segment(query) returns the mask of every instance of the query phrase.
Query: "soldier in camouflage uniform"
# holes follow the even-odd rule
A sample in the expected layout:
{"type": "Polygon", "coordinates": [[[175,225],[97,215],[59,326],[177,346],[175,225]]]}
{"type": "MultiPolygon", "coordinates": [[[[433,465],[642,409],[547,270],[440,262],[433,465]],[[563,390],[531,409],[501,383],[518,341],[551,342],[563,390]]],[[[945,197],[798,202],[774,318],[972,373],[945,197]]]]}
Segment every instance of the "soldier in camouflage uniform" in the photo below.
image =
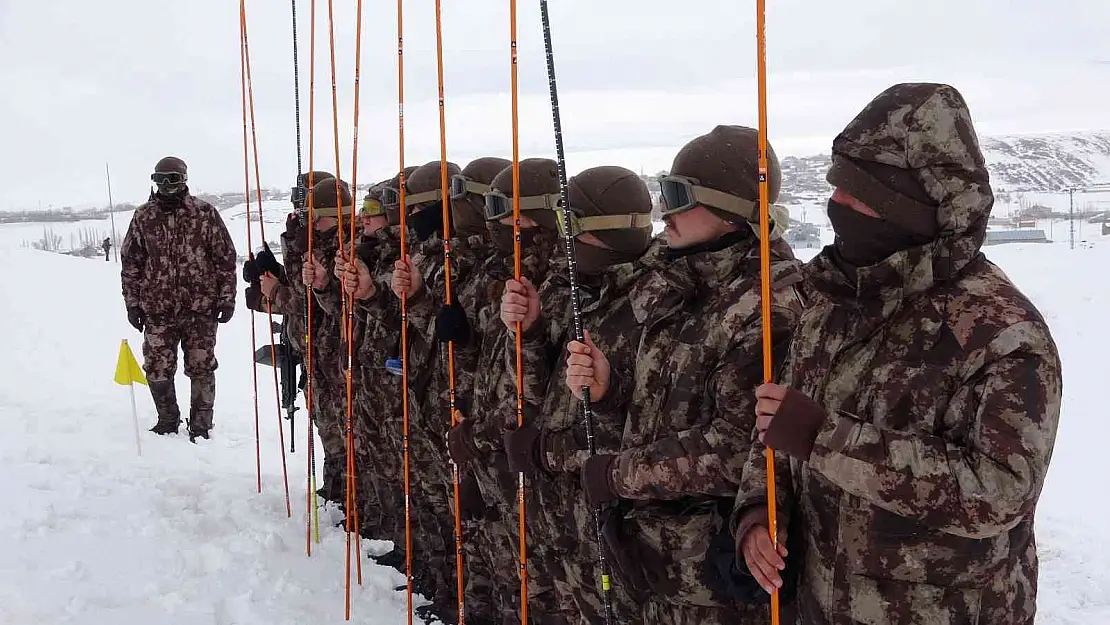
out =
{"type": "MultiPolygon", "coordinates": [[[[641,623],[707,624],[764,623],[769,617],[765,605],[749,604],[717,575],[718,558],[711,548],[719,535],[731,547],[726,524],[747,454],[754,421],[754,390],[762,378],[762,332],[758,217],[757,131],[748,127],[720,126],[687,144],[675,158],[670,175],[662,179],[667,248],[661,255],[646,258],[650,269],[632,290],[631,307],[642,332],[628,352],[609,359],[592,341],[571,343],[566,380],[574,394],[589,386],[600,421],[625,422],[620,452],[593,456],[582,465],[582,484],[591,505],[616,506],[603,531],[618,577],[642,604],[641,623]]],[[[771,247],[773,345],[781,350],[787,343],[803,307],[796,285],[801,279],[800,265],[779,235],[787,217],[778,214],[771,247]]],[[[769,202],[777,199],[781,174],[773,150],[769,155],[769,202]]],[[[725,571],[731,574],[731,548],[725,571]]]]}
{"type": "Polygon", "coordinates": [[[157,188],[148,201],[136,210],[122,245],[122,288],[129,323],[144,335],[144,368],[158,416],[157,423],[150,430],[158,434],[177,433],[181,421],[174,379],[177,367],[177,350],[180,343],[184,354],[184,369],[191,382],[189,429],[190,439],[207,438],[213,425],[213,408],[215,397],[215,371],[218,365],[214,352],[218,324],[231,320],[235,307],[237,258],[233,242],[217,210],[209,204],[191,195],[188,190],[186,163],[175,157],[165,157],[158,162],[151,177],[157,188]]]}
{"type": "MultiPolygon", "coordinates": [[[[506,280],[513,278],[514,252],[512,220],[513,173],[511,165],[497,174],[486,197],[486,226],[496,253],[483,268],[486,291],[475,293],[479,308],[470,314],[481,341],[469,413],[448,435],[448,448],[452,459],[471,473],[478,482],[486,508],[472,542],[490,568],[495,593],[488,599],[499,619],[519,623],[519,541],[517,529],[516,476],[509,471],[503,447],[502,434],[505,427],[515,421],[516,391],[515,366],[506,367],[505,346],[512,341],[500,319],[500,301],[506,280]]],[[[526,159],[519,162],[521,219],[521,273],[535,284],[542,284],[549,272],[558,238],[555,209],[559,199],[558,166],[551,159],[526,159]]],[[[552,601],[545,603],[542,597],[553,592],[552,584],[539,570],[530,572],[530,604],[534,598],[538,605],[557,605],[552,601]]],[[[533,620],[557,619],[560,614],[529,610],[533,620]]]]}
{"type": "MultiPolygon", "coordinates": [[[[507,282],[501,305],[501,318],[512,334],[517,322],[522,322],[525,394],[528,411],[536,419],[503,435],[510,471],[526,473],[530,477],[529,502],[530,570],[550,576],[559,605],[544,605],[542,596],[530,603],[530,611],[562,612],[568,623],[600,623],[603,619],[593,508],[587,504],[580,486],[579,472],[588,455],[579,403],[565,387],[565,346],[573,337],[573,322],[568,275],[563,271],[551,273],[538,291],[527,279],[507,282]]],[[[629,352],[640,333],[628,294],[645,267],[638,261],[652,241],[651,198],[645,183],[632,171],[619,167],[597,167],[582,172],[568,180],[568,205],[572,212],[583,323],[605,353],[629,352]]],[[[598,454],[618,452],[624,425],[623,420],[595,422],[594,439],[598,454]]],[[[638,610],[620,583],[610,593],[618,623],[638,622],[638,610]]],[[[507,370],[515,371],[515,342],[509,342],[506,350],[507,370]]]]}
{"type": "MultiPolygon", "coordinates": [[[[447,339],[453,342],[456,408],[463,414],[467,413],[482,340],[481,329],[474,314],[487,303],[488,288],[499,276],[489,265],[498,258],[485,230],[483,195],[495,176],[511,163],[503,159],[488,157],[475,160],[460,171],[450,163],[448,169],[450,188],[452,307],[445,307],[446,281],[442,257],[443,239],[437,235],[430,237],[410,264],[399,263],[395,272],[397,287],[408,291],[409,347],[409,372],[421,372],[427,384],[418,394],[426,442],[434,446],[427,462],[422,462],[417,471],[430,490],[431,518],[429,525],[439,531],[446,546],[454,545],[453,506],[454,494],[451,468],[442,446],[442,433],[450,428],[450,397],[447,372],[447,339]],[[436,485],[436,472],[443,481],[436,485]]],[[[482,559],[470,548],[465,536],[474,531],[475,518],[484,514],[484,505],[472,474],[460,471],[460,490],[467,586],[467,620],[476,623],[492,617],[490,574],[482,559]]],[[[435,214],[442,222],[442,183],[440,162],[434,161],[414,171],[408,181],[408,202],[413,202],[420,214],[435,214]]],[[[456,618],[457,587],[448,576],[438,581],[447,585],[439,595],[443,597],[434,611],[445,621],[456,618]]],[[[454,558],[448,556],[445,571],[450,572],[454,558]]]]}
{"type": "MultiPolygon", "coordinates": [[[[1061,364],[1048,327],[1034,305],[980,251],[993,201],[988,173],[966,102],[956,88],[937,84],[897,84],[877,96],[834,140],[829,215],[838,239],[809,263],[807,277],[815,301],[803,317],[780,385],[767,384],[758,389],[758,439],[776,448],[780,528],[788,528],[792,555],[801,557],[797,622],[816,625],[847,623],[944,625],[974,623],[1033,624],[1036,607],[1037,573],[1034,513],[1054,444],[1061,402],[1061,364]]],[[[736,534],[748,568],[767,589],[780,582],[780,563],[767,533],[765,447],[755,442],[736,505],[736,534]]]]}
{"type": "MultiPolygon", "coordinates": [[[[331,278],[330,269],[339,246],[339,237],[348,238],[349,232],[339,230],[336,183],[335,178],[330,176],[315,184],[308,194],[308,200],[313,207],[314,227],[311,259],[307,252],[307,232],[301,233],[298,222],[290,220],[286,226],[296,230],[283,236],[287,269],[293,266],[300,249],[300,284],[293,278],[286,285],[274,280],[262,280],[262,294],[273,310],[294,321],[303,319],[306,287],[312,287],[311,334],[312,346],[311,363],[312,367],[311,416],[315,423],[324,452],[323,483],[318,493],[326,500],[345,506],[346,480],[346,385],[345,381],[346,353],[343,335],[339,283],[331,278]]],[[[353,201],[345,181],[338,184],[344,217],[354,218],[353,201]]],[[[295,343],[303,348],[303,333],[295,343]]]]}
{"type": "MultiPolygon", "coordinates": [[[[303,270],[304,256],[307,251],[307,232],[302,223],[310,180],[315,184],[334,177],[331,173],[320,171],[302,173],[298,179],[298,189],[303,190],[303,196],[293,198],[294,211],[287,216],[285,232],[281,235],[280,240],[285,278],[260,276],[260,291],[270,292],[280,284],[293,290],[285,295],[287,308],[296,312],[287,313],[274,309],[274,314],[283,314],[283,331],[287,344],[291,345],[301,357],[303,363],[305,351],[304,285],[300,278],[303,270]]],[[[248,305],[251,309],[263,312],[267,309],[260,301],[257,305],[248,305]]]]}
{"type": "Polygon", "coordinates": [[[360,504],[365,536],[393,541],[394,550],[375,559],[379,563],[405,572],[405,532],[404,521],[401,378],[386,369],[386,360],[396,357],[399,344],[400,312],[397,300],[388,290],[394,262],[400,257],[399,207],[382,203],[384,189],[396,183],[399,177],[373,185],[363,203],[364,230],[356,249],[357,262],[352,265],[341,258],[337,259],[334,272],[355,302],[355,320],[354,335],[356,357],[354,394],[355,410],[355,443],[359,459],[358,472],[360,504]],[[380,509],[372,510],[361,503],[369,500],[362,492],[376,488],[380,509]],[[377,527],[372,527],[367,520],[376,517],[377,527]]]}

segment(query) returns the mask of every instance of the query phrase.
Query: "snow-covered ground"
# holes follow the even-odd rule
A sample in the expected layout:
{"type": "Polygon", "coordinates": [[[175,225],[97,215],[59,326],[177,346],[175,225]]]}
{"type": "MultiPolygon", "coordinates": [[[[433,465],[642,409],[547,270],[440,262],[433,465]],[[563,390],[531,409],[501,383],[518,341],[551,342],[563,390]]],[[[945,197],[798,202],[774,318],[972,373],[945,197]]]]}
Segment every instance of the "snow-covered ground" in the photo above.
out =
{"type": "MultiPolygon", "coordinates": [[[[220,332],[217,410],[213,440],[194,446],[183,436],[162,438],[146,432],[155,414],[146,387],[137,387],[143,454],[137,457],[127,389],[111,382],[120,340],[126,337],[138,352],[142,339],[126,324],[116,263],[17,249],[39,226],[0,227],[0,326],[5,329],[0,385],[0,464],[7,474],[0,487],[6,510],[0,517],[0,624],[124,625],[157,622],[190,625],[343,623],[345,534],[321,519],[321,543],[305,558],[304,411],[298,413],[297,453],[287,456],[293,518],[286,517],[277,413],[270,368],[258,368],[263,492],[256,493],[254,418],[249,316],[243,308],[220,332]]],[[[1065,365],[1065,405],[1053,462],[1038,512],[1041,570],[1040,625],[1110,623],[1110,502],[1092,481],[1106,474],[1100,461],[1110,426],[1104,418],[1105,360],[1110,344],[1104,321],[1110,308],[1110,289],[1086,273],[1110,265],[1110,239],[1099,236],[1071,251],[1064,243],[989,247],[987,252],[1040,307],[1052,328],[1065,365]]],[[[364,585],[353,590],[351,623],[404,623],[405,595],[393,590],[404,578],[364,559],[364,585]]],[[[243,254],[246,240],[241,208],[223,212],[243,254]]],[[[267,204],[267,239],[281,231],[285,206],[267,204]]],[[[179,374],[178,397],[187,403],[188,381],[179,374]]],[[[268,341],[261,316],[257,338],[268,341]]],[[[81,229],[88,222],[55,227],[81,229]]],[[[121,236],[127,221],[116,217],[121,236]]],[[[807,259],[817,250],[798,250],[807,259]]]]}

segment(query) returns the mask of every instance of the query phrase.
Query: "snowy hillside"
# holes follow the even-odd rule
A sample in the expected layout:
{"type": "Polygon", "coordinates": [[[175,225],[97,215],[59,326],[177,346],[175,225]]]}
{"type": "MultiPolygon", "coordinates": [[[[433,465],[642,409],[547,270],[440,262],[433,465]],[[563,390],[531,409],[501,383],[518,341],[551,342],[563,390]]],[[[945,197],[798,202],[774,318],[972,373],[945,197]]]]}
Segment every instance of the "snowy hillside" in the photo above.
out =
{"type": "MultiPolygon", "coordinates": [[[[982,138],[981,144],[991,175],[992,187],[1000,197],[1000,208],[1005,209],[1006,194],[1025,193],[1047,195],[1061,192],[1070,187],[1084,187],[1099,183],[1110,183],[1110,131],[1074,133],[1018,135],[982,138]]],[[[816,201],[823,205],[831,189],[824,179],[830,162],[828,154],[803,157],[781,156],[784,200],[799,202],[816,201]]],[[[1061,194],[1051,203],[1067,205],[1067,197],[1061,194]]],[[[1109,194],[1101,199],[1110,200],[1109,194]]]]}

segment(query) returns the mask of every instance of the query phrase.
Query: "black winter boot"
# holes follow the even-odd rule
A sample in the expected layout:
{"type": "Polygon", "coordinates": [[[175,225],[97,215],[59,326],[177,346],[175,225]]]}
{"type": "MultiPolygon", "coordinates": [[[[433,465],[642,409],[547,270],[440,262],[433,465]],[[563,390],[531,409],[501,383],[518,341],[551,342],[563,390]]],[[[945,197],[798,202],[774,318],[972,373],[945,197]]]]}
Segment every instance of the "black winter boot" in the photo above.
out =
{"type": "Polygon", "coordinates": [[[190,440],[194,442],[197,437],[209,438],[209,432],[213,424],[213,410],[215,394],[215,377],[212,373],[191,378],[191,400],[189,426],[190,440]]]}
{"type": "Polygon", "coordinates": [[[150,381],[149,386],[153,401],[155,405],[158,419],[156,425],[149,430],[160,435],[178,433],[180,421],[180,410],[178,406],[174,381],[172,379],[163,381],[150,381]]]}

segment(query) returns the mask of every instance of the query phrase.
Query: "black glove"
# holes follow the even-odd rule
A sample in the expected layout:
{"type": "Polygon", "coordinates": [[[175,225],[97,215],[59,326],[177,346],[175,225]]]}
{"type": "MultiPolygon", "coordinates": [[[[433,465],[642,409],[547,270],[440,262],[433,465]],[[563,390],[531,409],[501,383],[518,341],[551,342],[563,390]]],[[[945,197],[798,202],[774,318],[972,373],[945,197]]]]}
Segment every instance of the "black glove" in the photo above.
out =
{"type": "Polygon", "coordinates": [[[222,307],[217,310],[215,317],[218,322],[222,324],[228,322],[232,317],[234,313],[234,306],[229,306],[227,307],[222,307]]]}
{"type": "Polygon", "coordinates": [[[245,291],[245,299],[248,310],[252,310],[260,312],[266,312],[261,306],[262,297],[260,285],[250,285],[245,291]]]}
{"type": "Polygon", "coordinates": [[[614,503],[619,499],[613,490],[610,478],[612,466],[616,459],[616,455],[606,454],[591,456],[585,463],[581,472],[581,485],[591,506],[602,506],[614,503]]]}
{"type": "Polygon", "coordinates": [[[449,456],[457,465],[462,465],[472,458],[476,458],[480,453],[473,442],[473,422],[469,419],[463,419],[448,431],[446,437],[449,456]]]}
{"type": "Polygon", "coordinates": [[[515,473],[523,473],[527,476],[532,476],[543,470],[541,436],[540,430],[533,426],[525,426],[514,430],[507,430],[503,432],[503,443],[506,453],[509,469],[515,473]]]}
{"type": "Polygon", "coordinates": [[[730,601],[745,603],[768,603],[770,597],[746,569],[742,555],[736,552],[736,542],[726,527],[711,540],[706,557],[706,587],[726,603],[730,601]]]}
{"type": "Polygon", "coordinates": [[[444,306],[438,314],[435,321],[436,335],[440,342],[453,342],[458,346],[465,346],[469,340],[470,332],[470,326],[465,311],[456,301],[451,304],[444,306]]]}
{"type": "Polygon", "coordinates": [[[139,332],[143,332],[145,324],[145,315],[140,307],[135,306],[128,308],[127,313],[128,322],[139,332]]]}
{"type": "Polygon", "coordinates": [[[264,243],[262,250],[255,255],[254,264],[257,270],[259,276],[270,273],[281,280],[284,276],[284,268],[278,261],[268,245],[264,243]]]}
{"type": "Polygon", "coordinates": [[[258,270],[256,263],[252,255],[252,257],[245,261],[243,265],[242,274],[244,282],[251,284],[257,284],[260,279],[260,273],[258,270]]]}
{"type": "Polygon", "coordinates": [[[459,504],[460,515],[463,521],[477,520],[481,520],[485,518],[486,510],[486,505],[479,486],[476,479],[470,473],[460,478],[459,504]]]}

